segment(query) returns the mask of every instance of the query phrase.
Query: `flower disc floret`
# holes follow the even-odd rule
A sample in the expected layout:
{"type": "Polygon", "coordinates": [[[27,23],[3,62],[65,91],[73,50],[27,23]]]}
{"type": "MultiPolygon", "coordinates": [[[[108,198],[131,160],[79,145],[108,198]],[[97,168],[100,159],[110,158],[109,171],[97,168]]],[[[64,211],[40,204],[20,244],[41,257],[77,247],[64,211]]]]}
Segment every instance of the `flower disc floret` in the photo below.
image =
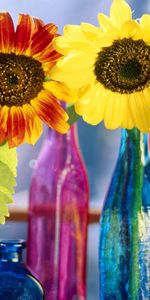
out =
{"type": "Polygon", "coordinates": [[[97,80],[98,81],[103,84],[106,89],[110,89],[111,91],[116,92],[123,94],[130,94],[139,91],[143,90],[150,85],[150,46],[146,44],[143,40],[135,40],[135,41],[130,38],[125,38],[121,40],[115,40],[111,46],[103,48],[98,54],[97,59],[95,63],[95,68],[94,72],[97,80]]]}
{"type": "Polygon", "coordinates": [[[0,53],[0,106],[7,105],[8,107],[15,106],[21,106],[25,104],[30,104],[31,100],[38,96],[39,92],[43,89],[44,76],[44,72],[42,66],[40,62],[30,57],[23,55],[17,55],[13,53],[9,54],[4,53],[0,53]]]}

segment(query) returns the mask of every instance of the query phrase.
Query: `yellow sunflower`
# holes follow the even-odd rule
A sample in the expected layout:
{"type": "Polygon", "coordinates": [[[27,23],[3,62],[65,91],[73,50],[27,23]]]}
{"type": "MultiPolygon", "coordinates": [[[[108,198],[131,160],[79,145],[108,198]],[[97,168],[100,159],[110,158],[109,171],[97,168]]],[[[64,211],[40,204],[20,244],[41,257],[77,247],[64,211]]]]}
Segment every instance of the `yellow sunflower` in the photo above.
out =
{"type": "Polygon", "coordinates": [[[97,27],[83,22],[80,26],[74,25],[69,25],[64,27],[64,36],[55,38],[54,46],[57,51],[63,55],[51,71],[51,78],[64,83],[75,92],[78,91],[79,97],[75,104],[75,109],[78,114],[82,116],[85,121],[91,124],[95,125],[104,120],[105,126],[110,129],[114,129],[118,127],[122,127],[130,129],[136,127],[144,132],[150,131],[150,15],[143,15],[140,20],[132,20],[132,12],[130,6],[123,0],[114,0],[110,10],[110,18],[101,13],[97,16],[101,27],[97,27]]]}
{"type": "Polygon", "coordinates": [[[57,27],[53,24],[44,25],[44,23],[40,20],[27,15],[20,14],[18,24],[15,31],[11,16],[7,13],[0,13],[0,143],[2,143],[6,140],[8,140],[9,146],[13,147],[26,142],[34,144],[42,133],[42,120],[49,126],[62,133],[66,133],[69,126],[66,122],[68,118],[67,114],[61,107],[53,93],[53,91],[58,85],[58,91],[61,95],[61,85],[48,80],[49,71],[53,67],[60,56],[54,49],[52,44],[53,38],[57,36],[57,27]]]}

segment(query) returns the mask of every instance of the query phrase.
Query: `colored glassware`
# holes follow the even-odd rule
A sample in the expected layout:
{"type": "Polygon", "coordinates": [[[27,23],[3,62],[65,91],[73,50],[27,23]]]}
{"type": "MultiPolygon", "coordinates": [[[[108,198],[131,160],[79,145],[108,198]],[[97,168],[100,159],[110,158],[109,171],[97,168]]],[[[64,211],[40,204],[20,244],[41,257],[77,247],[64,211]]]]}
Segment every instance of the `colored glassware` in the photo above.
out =
{"type": "Polygon", "coordinates": [[[25,242],[21,240],[0,240],[0,299],[7,300],[40,300],[44,299],[44,296],[42,288],[38,281],[33,277],[27,267],[23,264],[22,259],[22,252],[25,246],[25,242]]]}
{"type": "Polygon", "coordinates": [[[100,300],[113,299],[119,300],[130,299],[135,300],[150,299],[150,164],[148,148],[147,135],[141,133],[136,129],[131,130],[122,130],[122,137],[119,156],[118,160],[104,207],[101,220],[100,231],[100,250],[99,254],[100,278],[100,300]]]}
{"type": "Polygon", "coordinates": [[[47,136],[39,157],[33,174],[30,191],[29,212],[28,247],[27,260],[29,265],[34,273],[41,282],[45,290],[45,300],[84,300],[86,293],[86,255],[87,233],[88,203],[89,196],[87,175],[80,152],[77,136],[76,125],[73,125],[70,130],[65,136],[49,129],[48,130],[47,136]]]}

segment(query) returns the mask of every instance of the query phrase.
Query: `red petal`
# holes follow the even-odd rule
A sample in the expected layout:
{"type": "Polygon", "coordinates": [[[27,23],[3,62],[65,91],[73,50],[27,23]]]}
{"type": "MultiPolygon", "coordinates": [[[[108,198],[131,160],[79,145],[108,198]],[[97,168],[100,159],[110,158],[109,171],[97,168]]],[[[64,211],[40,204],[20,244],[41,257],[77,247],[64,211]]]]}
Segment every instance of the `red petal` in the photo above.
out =
{"type": "Polygon", "coordinates": [[[36,114],[35,110],[34,109],[31,105],[27,104],[23,106],[23,111],[25,119],[25,124],[26,130],[25,137],[25,141],[34,145],[39,138],[40,137],[43,130],[42,122],[36,114]]]}
{"type": "Polygon", "coordinates": [[[4,106],[0,108],[0,127],[4,129],[6,132],[7,130],[7,123],[8,113],[10,108],[8,106],[4,106]]]}
{"type": "Polygon", "coordinates": [[[44,22],[42,20],[35,18],[33,18],[34,22],[34,32],[36,32],[41,28],[45,26],[44,22]]]}
{"type": "Polygon", "coordinates": [[[13,50],[14,42],[15,33],[14,32],[14,25],[11,16],[10,17],[9,13],[0,13],[0,51],[2,52],[6,52],[8,53],[12,51],[13,50]]]}
{"type": "Polygon", "coordinates": [[[7,137],[7,121],[9,108],[6,106],[2,107],[0,109],[0,144],[4,142],[4,141],[7,137]]]}
{"type": "Polygon", "coordinates": [[[0,129],[0,145],[5,141],[6,137],[6,133],[1,127],[0,129]]]}
{"type": "Polygon", "coordinates": [[[67,119],[67,115],[66,113],[59,104],[57,100],[54,96],[47,92],[45,92],[44,91],[43,96],[41,92],[41,94],[36,100],[32,100],[32,104],[35,109],[36,112],[40,119],[44,121],[48,126],[53,128],[59,132],[61,133],[65,133],[68,131],[69,127],[69,126],[66,121],[67,119]]]}
{"type": "Polygon", "coordinates": [[[39,30],[33,35],[31,44],[30,49],[31,55],[34,55],[38,53],[43,51],[51,42],[52,41],[57,30],[57,27],[53,24],[48,24],[43,27],[39,28],[39,30]]]}
{"type": "Polygon", "coordinates": [[[16,31],[15,39],[15,43],[16,53],[18,54],[22,54],[28,49],[31,39],[31,37],[33,33],[34,27],[33,28],[34,24],[32,18],[28,15],[19,14],[19,19],[16,31]]]}
{"type": "Polygon", "coordinates": [[[51,35],[55,35],[58,29],[58,28],[54,23],[50,23],[45,25],[45,28],[51,35]]]}
{"type": "Polygon", "coordinates": [[[56,49],[55,51],[52,45],[51,47],[49,47],[44,51],[38,55],[39,58],[41,62],[54,62],[58,60],[62,55],[60,55],[57,51],[56,53],[56,49]]]}
{"type": "Polygon", "coordinates": [[[7,133],[8,131],[8,141],[9,147],[16,147],[21,144],[23,143],[25,135],[25,122],[23,113],[21,108],[20,107],[16,107],[12,106],[9,111],[7,123],[7,129],[8,127],[7,133]]]}

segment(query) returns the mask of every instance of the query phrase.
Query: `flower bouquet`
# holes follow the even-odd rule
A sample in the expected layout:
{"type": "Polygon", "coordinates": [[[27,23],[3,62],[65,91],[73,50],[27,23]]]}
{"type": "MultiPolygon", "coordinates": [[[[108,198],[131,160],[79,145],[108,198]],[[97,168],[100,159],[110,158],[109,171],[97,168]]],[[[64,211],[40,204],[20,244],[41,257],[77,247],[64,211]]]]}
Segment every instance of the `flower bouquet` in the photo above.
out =
{"type": "Polygon", "coordinates": [[[40,20],[32,18],[28,15],[21,15],[15,31],[10,15],[6,13],[0,13],[0,80],[1,84],[0,95],[0,140],[1,144],[0,153],[1,203],[1,223],[8,213],[6,204],[12,201],[12,196],[16,164],[15,147],[25,142],[34,144],[42,133],[42,120],[50,127],[62,133],[66,133],[69,127],[67,114],[60,105],[57,98],[65,100],[69,104],[68,113],[72,123],[78,116],[82,116],[84,121],[95,126],[103,121],[107,129],[123,128],[120,152],[114,176],[106,199],[101,222],[100,253],[100,267],[101,299],[150,299],[150,281],[149,270],[150,262],[149,247],[150,241],[149,230],[150,226],[149,211],[150,204],[149,193],[150,189],[149,166],[149,154],[146,134],[150,131],[150,38],[149,30],[150,24],[150,15],[143,15],[139,20],[133,20],[130,6],[123,0],[113,0],[110,11],[110,18],[102,14],[98,14],[99,27],[84,23],[80,25],[68,25],[64,27],[64,35],[59,37],[55,24],[46,25],[40,20]]]}

